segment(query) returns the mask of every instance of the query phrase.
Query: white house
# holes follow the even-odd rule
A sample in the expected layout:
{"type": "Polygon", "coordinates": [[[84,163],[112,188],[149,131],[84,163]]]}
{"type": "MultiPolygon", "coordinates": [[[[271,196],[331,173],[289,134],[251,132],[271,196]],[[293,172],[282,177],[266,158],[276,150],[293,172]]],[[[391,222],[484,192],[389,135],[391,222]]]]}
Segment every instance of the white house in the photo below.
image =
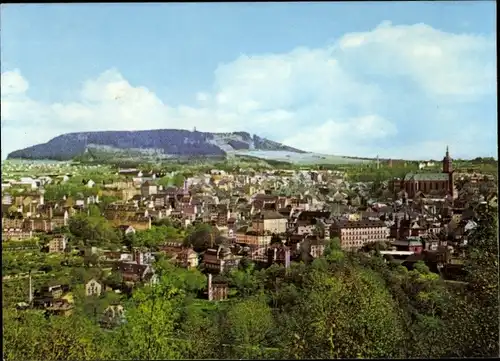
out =
{"type": "Polygon", "coordinates": [[[102,288],[101,284],[94,279],[91,279],[91,280],[87,282],[85,286],[85,290],[86,296],[100,296],[101,292],[102,292],[102,288]]]}

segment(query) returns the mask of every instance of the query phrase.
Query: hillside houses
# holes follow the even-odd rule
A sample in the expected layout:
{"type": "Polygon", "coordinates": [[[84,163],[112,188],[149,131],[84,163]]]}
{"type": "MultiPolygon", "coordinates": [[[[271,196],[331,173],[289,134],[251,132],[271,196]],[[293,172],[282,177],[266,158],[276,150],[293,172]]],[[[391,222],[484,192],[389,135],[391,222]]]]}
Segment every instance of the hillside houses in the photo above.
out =
{"type": "MultiPolygon", "coordinates": [[[[55,231],[69,224],[71,217],[81,213],[100,212],[107,222],[118,231],[119,237],[133,238],[167,220],[186,233],[199,223],[211,224],[218,237],[224,237],[224,244],[211,244],[209,249],[198,253],[192,248],[180,246],[182,239],[176,245],[168,244],[167,239],[160,240],[156,251],[166,254],[170,260],[179,266],[189,268],[201,268],[208,272],[219,273],[236,266],[244,256],[264,264],[275,263],[289,265],[289,260],[311,260],[322,255],[329,240],[337,236],[343,249],[357,251],[372,243],[388,244],[399,252],[421,253],[447,247],[462,247],[474,226],[474,208],[479,202],[494,203],[496,195],[492,193],[476,199],[470,197],[468,191],[461,190],[457,196],[437,194],[426,188],[413,192],[410,197],[406,189],[392,190],[388,181],[380,185],[380,192],[373,192],[371,183],[347,180],[343,172],[316,170],[281,170],[229,172],[215,169],[188,177],[181,186],[162,186],[160,172],[135,169],[119,169],[115,178],[103,180],[93,176],[77,177],[81,187],[90,187],[82,193],[67,194],[56,200],[46,201],[43,187],[62,181],[74,183],[77,176],[67,172],[60,178],[61,174],[42,175],[4,180],[5,189],[2,193],[2,235],[5,241],[27,240],[38,234],[48,234],[48,251],[54,253],[64,252],[69,241],[55,231]],[[23,188],[22,193],[13,190],[23,188]]],[[[153,278],[150,264],[133,254],[115,250],[104,255],[104,262],[111,262],[113,269],[121,273],[128,282],[150,282],[153,278]]]]}

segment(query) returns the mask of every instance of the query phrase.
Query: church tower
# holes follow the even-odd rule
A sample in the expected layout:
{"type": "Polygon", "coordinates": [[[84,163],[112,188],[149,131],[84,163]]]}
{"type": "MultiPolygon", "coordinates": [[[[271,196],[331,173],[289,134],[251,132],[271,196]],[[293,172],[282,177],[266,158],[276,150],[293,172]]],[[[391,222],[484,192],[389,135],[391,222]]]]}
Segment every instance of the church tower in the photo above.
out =
{"type": "Polygon", "coordinates": [[[452,197],[453,199],[457,198],[458,195],[454,185],[454,177],[452,164],[452,160],[449,154],[449,149],[447,145],[446,149],[446,153],[444,158],[443,159],[443,173],[447,173],[449,177],[448,184],[448,192],[452,197]]]}
{"type": "Polygon", "coordinates": [[[452,160],[449,154],[449,149],[447,145],[446,149],[446,153],[442,163],[443,165],[443,173],[448,173],[448,174],[452,173],[452,160]]]}

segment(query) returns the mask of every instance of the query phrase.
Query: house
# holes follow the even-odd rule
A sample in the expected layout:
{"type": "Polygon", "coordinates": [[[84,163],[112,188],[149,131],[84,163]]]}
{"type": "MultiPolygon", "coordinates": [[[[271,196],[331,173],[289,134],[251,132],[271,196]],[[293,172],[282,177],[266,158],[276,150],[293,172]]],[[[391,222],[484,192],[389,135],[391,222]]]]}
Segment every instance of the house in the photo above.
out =
{"type": "Polygon", "coordinates": [[[271,243],[272,235],[257,234],[256,232],[252,231],[246,231],[244,232],[239,231],[231,233],[233,236],[236,243],[244,245],[260,246],[262,247],[267,246],[271,243]]]}
{"type": "Polygon", "coordinates": [[[199,257],[197,253],[191,248],[184,248],[179,252],[177,253],[175,258],[177,263],[181,266],[189,269],[193,269],[197,267],[199,263],[199,257]]]}
{"type": "Polygon", "coordinates": [[[428,251],[433,251],[437,250],[439,246],[443,244],[442,240],[440,240],[438,236],[430,234],[431,235],[425,236],[427,237],[422,238],[423,242],[423,250],[428,251]]]}
{"type": "Polygon", "coordinates": [[[85,285],[85,292],[86,296],[100,296],[102,291],[102,285],[94,279],[90,279],[85,285]]]}
{"type": "Polygon", "coordinates": [[[340,220],[333,223],[331,227],[331,236],[340,238],[341,247],[344,249],[361,249],[366,243],[377,242],[387,240],[389,233],[389,229],[384,221],[368,221],[364,220],[353,222],[340,220]]]}
{"type": "Polygon", "coordinates": [[[73,304],[66,299],[62,298],[58,300],[53,302],[48,306],[45,309],[46,313],[50,315],[64,316],[66,317],[72,314],[73,308],[74,308],[73,304]]]}
{"type": "Polygon", "coordinates": [[[20,241],[27,240],[33,238],[33,233],[32,231],[28,231],[18,228],[11,228],[7,229],[3,229],[2,232],[2,240],[5,241],[20,241]]]}
{"type": "Polygon", "coordinates": [[[106,251],[102,253],[105,258],[105,260],[113,262],[118,261],[134,262],[134,257],[132,254],[128,253],[118,252],[106,251]]]}
{"type": "Polygon", "coordinates": [[[63,235],[55,235],[48,243],[48,249],[49,253],[61,253],[65,251],[67,246],[67,237],[63,235]]]}
{"type": "Polygon", "coordinates": [[[280,234],[286,232],[288,220],[284,216],[279,213],[275,211],[260,211],[262,212],[253,217],[252,222],[252,230],[257,233],[261,234],[268,233],[273,233],[280,234]]]}
{"type": "Polygon", "coordinates": [[[311,257],[315,259],[321,257],[323,254],[325,249],[326,243],[324,240],[320,239],[316,236],[307,236],[302,243],[302,248],[307,252],[308,252],[311,257]]]}
{"type": "Polygon", "coordinates": [[[151,252],[144,252],[139,249],[140,248],[135,248],[133,252],[133,260],[138,264],[144,264],[151,265],[154,261],[154,257],[151,252]]]}
{"type": "Polygon", "coordinates": [[[152,182],[148,181],[145,181],[141,186],[141,195],[144,197],[148,197],[152,195],[154,195],[158,193],[158,186],[152,182]]]}
{"type": "Polygon", "coordinates": [[[290,257],[291,253],[290,248],[282,244],[274,244],[267,249],[268,263],[269,265],[274,264],[281,264],[285,266],[285,268],[290,268],[290,257]]]}
{"type": "Polygon", "coordinates": [[[118,271],[122,276],[124,282],[129,283],[146,282],[152,284],[156,283],[158,279],[153,269],[150,265],[146,264],[142,264],[125,262],[117,262],[114,266],[114,270],[118,271]]]}
{"type": "Polygon", "coordinates": [[[415,253],[416,254],[420,254],[423,250],[424,248],[423,243],[421,239],[417,237],[410,237],[405,240],[396,240],[391,243],[392,245],[396,247],[396,250],[405,251],[410,251],[415,253]]]}
{"type": "Polygon", "coordinates": [[[255,209],[261,210],[265,208],[266,203],[268,205],[273,204],[275,205],[278,200],[278,196],[271,195],[267,194],[259,193],[253,196],[251,201],[252,205],[255,209]]]}
{"type": "Polygon", "coordinates": [[[203,266],[208,270],[213,271],[217,273],[222,273],[228,269],[237,268],[242,257],[234,255],[233,254],[228,246],[224,245],[220,245],[217,249],[209,249],[204,253],[203,258],[203,266]]]}
{"type": "Polygon", "coordinates": [[[208,274],[208,288],[207,286],[208,300],[211,301],[219,301],[227,299],[228,293],[228,288],[229,288],[227,283],[219,282],[213,282],[212,278],[212,274],[208,274]]]}
{"type": "Polygon", "coordinates": [[[119,305],[109,305],[104,311],[102,317],[100,321],[101,326],[105,328],[112,328],[121,324],[125,322],[125,311],[123,306],[119,305]]]}
{"type": "Polygon", "coordinates": [[[23,216],[22,213],[11,213],[10,216],[6,217],[2,217],[2,229],[12,229],[10,228],[17,229],[21,229],[25,228],[25,221],[23,216]]]}
{"type": "Polygon", "coordinates": [[[53,232],[57,228],[61,227],[65,225],[64,219],[58,218],[54,218],[36,217],[34,218],[27,218],[25,221],[25,228],[30,231],[41,232],[53,232]]]}
{"type": "Polygon", "coordinates": [[[90,179],[86,184],[87,189],[88,188],[90,188],[94,187],[95,183],[94,181],[90,179]]]}
{"type": "Polygon", "coordinates": [[[59,284],[56,285],[44,286],[40,288],[40,290],[35,291],[35,294],[33,300],[35,306],[45,305],[52,300],[61,298],[63,294],[63,286],[59,284]]]}
{"type": "Polygon", "coordinates": [[[171,207],[169,206],[162,209],[154,209],[149,211],[148,213],[152,220],[153,221],[160,220],[166,218],[170,215],[171,209],[171,207]]]}
{"type": "Polygon", "coordinates": [[[47,313],[47,314],[67,316],[71,314],[73,309],[72,298],[63,295],[69,291],[69,286],[65,285],[58,284],[56,285],[51,285],[42,287],[41,289],[36,291],[33,300],[33,307],[40,309],[44,309],[47,313]]]}

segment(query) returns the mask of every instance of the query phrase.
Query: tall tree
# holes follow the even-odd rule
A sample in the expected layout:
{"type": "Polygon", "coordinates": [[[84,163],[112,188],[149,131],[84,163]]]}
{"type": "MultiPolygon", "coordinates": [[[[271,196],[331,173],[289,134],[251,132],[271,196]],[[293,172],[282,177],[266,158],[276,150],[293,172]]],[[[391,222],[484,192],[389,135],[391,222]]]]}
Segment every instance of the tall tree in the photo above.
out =
{"type": "Polygon", "coordinates": [[[451,356],[466,357],[494,357],[499,355],[499,328],[500,320],[498,290],[499,275],[498,268],[499,257],[498,252],[498,216],[496,208],[484,207],[478,210],[477,220],[477,226],[472,232],[468,241],[465,266],[467,273],[468,287],[458,300],[455,309],[455,317],[450,317],[455,338],[459,346],[454,349],[451,356]]]}
{"type": "Polygon", "coordinates": [[[126,311],[126,323],[120,327],[115,337],[114,354],[115,359],[148,360],[176,359],[180,357],[178,341],[175,336],[174,331],[180,315],[179,310],[183,296],[183,292],[172,284],[167,277],[162,277],[159,285],[135,290],[131,305],[126,311]]]}

